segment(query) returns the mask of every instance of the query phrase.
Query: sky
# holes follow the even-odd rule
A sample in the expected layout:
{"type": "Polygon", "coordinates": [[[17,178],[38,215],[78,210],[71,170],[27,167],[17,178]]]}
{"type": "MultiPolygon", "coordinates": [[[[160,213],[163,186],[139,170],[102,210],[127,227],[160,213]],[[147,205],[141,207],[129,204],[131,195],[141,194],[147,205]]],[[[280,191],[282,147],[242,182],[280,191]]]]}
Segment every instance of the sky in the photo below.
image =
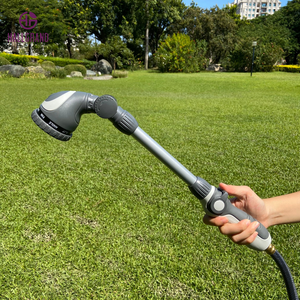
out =
{"type": "MultiPolygon", "coordinates": [[[[218,5],[219,8],[222,8],[227,5],[226,4],[235,2],[232,0],[194,0],[195,3],[201,8],[208,9],[216,5],[218,5]]],[[[183,0],[183,3],[187,5],[188,6],[193,1],[191,0],[183,0]]],[[[281,5],[282,7],[286,5],[288,1],[289,0],[281,0],[281,5]]]]}

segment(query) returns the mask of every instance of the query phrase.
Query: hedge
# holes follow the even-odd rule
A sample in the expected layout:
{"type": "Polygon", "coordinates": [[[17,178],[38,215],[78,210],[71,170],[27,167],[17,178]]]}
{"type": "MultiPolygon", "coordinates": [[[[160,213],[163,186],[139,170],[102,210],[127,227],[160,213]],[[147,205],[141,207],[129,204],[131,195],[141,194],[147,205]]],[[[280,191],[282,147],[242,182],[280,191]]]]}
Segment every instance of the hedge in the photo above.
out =
{"type": "Polygon", "coordinates": [[[52,57],[48,57],[38,56],[37,58],[40,60],[45,61],[49,61],[53,62],[56,66],[65,67],[67,65],[76,64],[80,64],[85,65],[85,63],[81,60],[72,59],[66,58],[52,57]]]}
{"type": "Polygon", "coordinates": [[[300,66],[298,65],[278,65],[274,67],[275,69],[275,71],[292,72],[296,73],[300,73],[300,66]]]}
{"type": "Polygon", "coordinates": [[[53,62],[56,66],[64,67],[67,65],[76,64],[76,65],[80,64],[88,68],[90,68],[93,64],[97,63],[96,62],[85,60],[79,60],[67,58],[52,57],[36,56],[22,55],[14,54],[10,54],[3,52],[4,53],[0,53],[0,56],[4,57],[6,59],[11,63],[17,65],[27,66],[30,61],[39,61],[37,62],[41,63],[44,61],[49,61],[53,62]]]}
{"type": "Polygon", "coordinates": [[[24,66],[24,67],[28,65],[30,56],[21,55],[11,54],[4,53],[0,53],[0,56],[3,57],[8,60],[11,64],[24,66]]]}

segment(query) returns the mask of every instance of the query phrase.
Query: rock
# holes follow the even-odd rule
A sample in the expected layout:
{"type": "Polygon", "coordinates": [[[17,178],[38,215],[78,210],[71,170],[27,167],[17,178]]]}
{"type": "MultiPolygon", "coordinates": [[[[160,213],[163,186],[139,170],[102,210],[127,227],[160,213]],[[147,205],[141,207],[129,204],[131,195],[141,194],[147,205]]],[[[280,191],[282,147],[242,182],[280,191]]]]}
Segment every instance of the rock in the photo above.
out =
{"type": "Polygon", "coordinates": [[[14,77],[20,78],[18,77],[20,77],[24,74],[25,70],[25,68],[19,65],[4,65],[0,67],[0,72],[8,72],[8,74],[14,77]]]}
{"type": "Polygon", "coordinates": [[[89,70],[87,70],[86,75],[87,76],[95,76],[98,74],[96,72],[89,70]]]}
{"type": "Polygon", "coordinates": [[[92,71],[101,72],[101,74],[111,74],[112,70],[112,68],[111,64],[107,61],[103,59],[101,60],[97,63],[93,65],[91,69],[92,71]]]}
{"type": "Polygon", "coordinates": [[[72,76],[70,77],[83,77],[82,73],[78,71],[72,71],[70,75],[72,76]]]}
{"type": "Polygon", "coordinates": [[[67,78],[71,78],[71,75],[66,75],[67,78]]]}
{"type": "Polygon", "coordinates": [[[30,67],[25,67],[25,73],[36,73],[34,74],[40,73],[45,74],[45,70],[40,66],[28,66],[30,67]]]}
{"type": "Polygon", "coordinates": [[[109,80],[113,78],[113,76],[109,75],[102,75],[104,76],[90,77],[86,77],[83,79],[90,80],[109,80]]]}
{"type": "Polygon", "coordinates": [[[221,64],[212,64],[208,66],[206,70],[209,71],[213,71],[217,72],[222,70],[221,64]]]}

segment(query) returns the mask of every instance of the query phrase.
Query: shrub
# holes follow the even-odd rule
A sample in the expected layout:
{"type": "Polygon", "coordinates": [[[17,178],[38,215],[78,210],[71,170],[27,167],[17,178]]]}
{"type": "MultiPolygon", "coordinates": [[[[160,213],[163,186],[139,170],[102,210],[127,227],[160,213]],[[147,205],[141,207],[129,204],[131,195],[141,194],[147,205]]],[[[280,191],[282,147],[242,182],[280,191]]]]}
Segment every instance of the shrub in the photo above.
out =
{"type": "Polygon", "coordinates": [[[177,34],[173,34],[173,36],[169,36],[161,43],[159,48],[155,55],[158,67],[161,72],[198,72],[205,69],[207,61],[205,57],[206,51],[206,41],[196,41],[191,40],[189,36],[184,34],[179,33],[177,34]]]}
{"type": "Polygon", "coordinates": [[[28,65],[29,59],[29,57],[24,55],[11,54],[5,53],[0,53],[0,56],[5,58],[12,64],[16,65],[20,65],[24,67],[28,65]]]}
{"type": "Polygon", "coordinates": [[[37,62],[29,62],[27,66],[39,66],[41,65],[37,62]]]}
{"type": "Polygon", "coordinates": [[[7,59],[1,56],[0,57],[0,66],[4,65],[8,65],[11,64],[7,59]]]}
{"type": "MultiPolygon", "coordinates": [[[[238,71],[242,72],[246,71],[250,71],[252,66],[252,62],[253,50],[251,37],[246,39],[242,39],[236,44],[235,48],[232,52],[227,58],[222,61],[222,66],[226,68],[229,71],[238,71]]],[[[253,71],[265,71],[269,72],[274,70],[274,66],[277,61],[279,61],[283,54],[283,51],[281,47],[273,43],[269,43],[263,44],[258,42],[258,44],[255,50],[253,69],[253,71]]]]}
{"type": "Polygon", "coordinates": [[[46,77],[44,73],[25,73],[20,77],[23,78],[38,79],[45,79],[46,77]]]}
{"type": "Polygon", "coordinates": [[[43,61],[41,64],[41,66],[45,69],[55,69],[55,64],[53,62],[49,61],[43,61]]]}
{"type": "Polygon", "coordinates": [[[49,75],[48,73],[47,77],[56,78],[65,78],[67,74],[67,71],[64,69],[49,69],[49,75]]]}
{"type": "Polygon", "coordinates": [[[126,78],[128,76],[128,72],[126,71],[116,71],[118,70],[112,72],[113,79],[114,78],[126,78]]]}
{"type": "Polygon", "coordinates": [[[87,71],[85,67],[82,65],[76,64],[72,65],[74,64],[65,66],[65,69],[68,75],[70,75],[72,71],[77,71],[81,72],[83,76],[86,76],[86,71],[87,71]]]}
{"type": "Polygon", "coordinates": [[[91,69],[92,67],[96,62],[97,61],[91,61],[84,59],[82,60],[82,64],[84,64],[84,65],[87,69],[91,69]]]}
{"type": "Polygon", "coordinates": [[[298,54],[297,57],[297,64],[300,65],[300,54],[298,54]]]}
{"type": "Polygon", "coordinates": [[[91,63],[92,65],[96,62],[92,62],[87,60],[79,60],[66,58],[54,57],[46,57],[40,56],[37,58],[43,61],[49,61],[53,62],[56,66],[64,67],[68,65],[78,64],[87,65],[89,66],[91,63]]]}
{"type": "Polygon", "coordinates": [[[300,66],[296,65],[277,65],[276,67],[275,65],[275,69],[276,71],[291,72],[296,73],[300,73],[300,66]]]}
{"type": "Polygon", "coordinates": [[[10,71],[5,71],[7,72],[0,72],[0,79],[3,79],[12,78],[14,77],[10,75],[9,72],[10,71]]]}

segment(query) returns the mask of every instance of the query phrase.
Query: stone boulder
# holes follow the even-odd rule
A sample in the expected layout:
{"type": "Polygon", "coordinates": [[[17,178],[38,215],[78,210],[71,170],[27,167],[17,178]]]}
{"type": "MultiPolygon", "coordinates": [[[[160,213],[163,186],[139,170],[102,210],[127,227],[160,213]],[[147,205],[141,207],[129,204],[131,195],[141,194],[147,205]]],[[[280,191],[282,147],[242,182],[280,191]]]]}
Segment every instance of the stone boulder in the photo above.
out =
{"type": "Polygon", "coordinates": [[[95,71],[87,70],[86,74],[87,78],[89,76],[96,76],[97,74],[95,71]]]}
{"type": "Polygon", "coordinates": [[[72,76],[70,77],[83,77],[82,73],[78,71],[72,71],[70,75],[72,76]]]}
{"type": "Polygon", "coordinates": [[[0,72],[4,72],[4,73],[8,72],[8,74],[14,77],[20,78],[18,77],[20,77],[24,74],[25,70],[25,68],[20,65],[2,65],[4,66],[0,66],[0,72]]]}
{"type": "Polygon", "coordinates": [[[206,70],[209,71],[216,71],[214,72],[222,71],[223,69],[221,66],[221,64],[212,64],[208,66],[206,70]]]}
{"type": "Polygon", "coordinates": [[[93,65],[91,69],[92,71],[101,72],[101,74],[111,74],[112,72],[112,67],[110,63],[104,59],[101,60],[97,63],[93,65]]]}

